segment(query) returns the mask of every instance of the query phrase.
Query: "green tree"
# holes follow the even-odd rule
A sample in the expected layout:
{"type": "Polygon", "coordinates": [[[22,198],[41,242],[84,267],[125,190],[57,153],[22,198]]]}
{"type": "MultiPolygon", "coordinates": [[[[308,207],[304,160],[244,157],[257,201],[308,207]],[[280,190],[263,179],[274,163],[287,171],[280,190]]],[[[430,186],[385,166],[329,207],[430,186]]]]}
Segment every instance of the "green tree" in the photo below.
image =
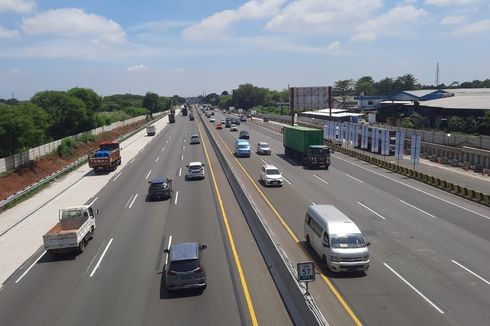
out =
{"type": "Polygon", "coordinates": [[[211,105],[216,106],[219,104],[219,100],[220,96],[218,94],[214,93],[210,93],[204,98],[204,102],[211,105]]]}
{"type": "Polygon", "coordinates": [[[0,154],[2,157],[14,154],[25,149],[38,146],[44,143],[48,140],[47,133],[49,122],[49,115],[41,108],[32,103],[24,102],[15,106],[0,108],[0,140],[0,154]]]}
{"type": "Polygon", "coordinates": [[[348,96],[354,95],[354,91],[353,87],[354,83],[352,79],[348,79],[350,80],[340,80],[336,82],[335,83],[333,91],[333,95],[336,96],[340,96],[342,100],[342,107],[345,108],[348,96]]]}
{"type": "Polygon", "coordinates": [[[448,126],[449,131],[455,131],[460,132],[464,131],[465,127],[465,123],[463,119],[461,117],[455,116],[453,116],[449,119],[448,126]]]}
{"type": "Polygon", "coordinates": [[[372,77],[370,76],[364,76],[357,80],[354,87],[355,89],[355,94],[360,96],[363,92],[364,95],[374,95],[375,93],[375,83],[372,77]]]}
{"type": "Polygon", "coordinates": [[[223,109],[227,109],[231,106],[233,106],[233,100],[231,95],[222,95],[224,96],[220,96],[219,101],[219,107],[223,109]]]}
{"type": "Polygon", "coordinates": [[[486,111],[485,115],[484,116],[481,120],[480,122],[479,129],[480,134],[485,135],[490,135],[490,111],[486,111]]]}
{"type": "Polygon", "coordinates": [[[402,126],[404,128],[413,128],[415,127],[413,123],[411,118],[410,117],[406,117],[403,119],[402,126]]]}
{"type": "Polygon", "coordinates": [[[394,82],[392,78],[387,77],[375,83],[375,91],[376,95],[391,95],[395,92],[394,89],[394,82]]]}
{"type": "Polygon", "coordinates": [[[469,117],[464,120],[465,125],[464,128],[464,130],[465,132],[471,134],[477,133],[479,129],[479,120],[474,117],[469,117]]]}
{"type": "Polygon", "coordinates": [[[229,95],[228,91],[224,90],[221,94],[221,96],[225,96],[229,95]]]}
{"type": "Polygon", "coordinates": [[[45,110],[50,115],[50,122],[49,135],[54,139],[60,139],[70,135],[73,135],[87,130],[87,126],[90,125],[90,116],[83,101],[62,91],[44,91],[35,94],[31,100],[32,102],[45,110]]]}
{"type": "Polygon", "coordinates": [[[84,102],[87,109],[92,112],[102,112],[102,98],[96,92],[91,89],[85,88],[73,88],[66,92],[70,95],[78,98],[84,102]]]}
{"type": "Polygon", "coordinates": [[[159,101],[160,99],[157,93],[147,92],[143,100],[143,107],[144,107],[150,111],[150,113],[155,113],[160,111],[160,103],[159,101]]]}
{"type": "Polygon", "coordinates": [[[253,107],[258,105],[262,105],[266,104],[266,95],[268,90],[264,88],[260,88],[248,83],[246,84],[239,85],[238,89],[233,90],[233,96],[232,94],[233,103],[236,107],[248,110],[253,107]]]}

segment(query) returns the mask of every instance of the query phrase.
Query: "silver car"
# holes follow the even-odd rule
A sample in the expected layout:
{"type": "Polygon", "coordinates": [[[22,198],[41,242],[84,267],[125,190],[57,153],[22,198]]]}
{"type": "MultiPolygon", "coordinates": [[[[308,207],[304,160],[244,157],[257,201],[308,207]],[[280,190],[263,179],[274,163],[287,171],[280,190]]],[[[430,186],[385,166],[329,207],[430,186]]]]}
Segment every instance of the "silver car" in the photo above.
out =
{"type": "Polygon", "coordinates": [[[259,142],[257,145],[257,151],[256,149],[257,154],[266,155],[271,155],[271,149],[267,142],[259,142]]]}
{"type": "Polygon", "coordinates": [[[168,256],[168,263],[165,267],[166,286],[169,291],[180,290],[194,288],[206,289],[206,275],[203,263],[202,251],[208,246],[193,242],[192,242],[174,244],[164,251],[168,256]]]}
{"type": "Polygon", "coordinates": [[[200,139],[199,135],[195,134],[193,135],[191,135],[190,144],[198,144],[200,143],[200,139]]]}
{"type": "Polygon", "coordinates": [[[187,178],[188,180],[197,178],[200,179],[204,179],[205,177],[205,173],[204,168],[205,164],[201,162],[191,162],[186,166],[188,167],[187,178]]]}
{"type": "Polygon", "coordinates": [[[283,177],[281,173],[278,168],[273,165],[265,164],[267,165],[263,165],[261,170],[260,179],[266,187],[267,186],[282,186],[283,184],[283,177]]]}

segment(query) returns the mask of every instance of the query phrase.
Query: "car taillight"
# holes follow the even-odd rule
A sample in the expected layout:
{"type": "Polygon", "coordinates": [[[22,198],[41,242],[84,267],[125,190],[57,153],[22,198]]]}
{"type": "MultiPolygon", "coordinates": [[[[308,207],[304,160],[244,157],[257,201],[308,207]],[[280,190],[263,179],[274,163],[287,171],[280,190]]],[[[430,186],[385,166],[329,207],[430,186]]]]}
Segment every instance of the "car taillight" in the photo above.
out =
{"type": "Polygon", "coordinates": [[[169,270],[167,274],[169,276],[175,276],[176,274],[176,273],[170,270],[169,270]]]}
{"type": "Polygon", "coordinates": [[[200,266],[193,272],[196,273],[202,273],[204,270],[202,265],[198,265],[200,266]]]}

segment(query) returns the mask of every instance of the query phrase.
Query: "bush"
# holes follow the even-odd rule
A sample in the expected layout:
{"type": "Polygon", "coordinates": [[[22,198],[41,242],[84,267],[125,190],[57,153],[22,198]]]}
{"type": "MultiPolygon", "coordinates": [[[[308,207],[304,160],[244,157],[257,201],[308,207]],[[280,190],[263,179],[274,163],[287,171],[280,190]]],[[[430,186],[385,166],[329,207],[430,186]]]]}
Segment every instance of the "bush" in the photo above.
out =
{"type": "Polygon", "coordinates": [[[74,141],[70,138],[67,138],[63,139],[57,149],[58,156],[63,157],[69,157],[73,155],[74,153],[73,149],[74,145],[74,141]]]}
{"type": "Polygon", "coordinates": [[[88,143],[95,140],[96,138],[95,136],[89,133],[84,133],[78,140],[79,142],[88,143]]]}

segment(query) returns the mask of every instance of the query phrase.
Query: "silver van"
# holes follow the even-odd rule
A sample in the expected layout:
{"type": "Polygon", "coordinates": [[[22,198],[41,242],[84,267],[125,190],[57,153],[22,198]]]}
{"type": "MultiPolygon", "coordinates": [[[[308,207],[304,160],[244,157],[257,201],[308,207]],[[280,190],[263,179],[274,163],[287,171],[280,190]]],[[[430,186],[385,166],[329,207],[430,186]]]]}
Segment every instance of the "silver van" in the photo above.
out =
{"type": "Polygon", "coordinates": [[[307,211],[304,226],[304,234],[307,246],[313,249],[321,258],[324,266],[335,272],[345,272],[368,271],[370,262],[368,248],[370,243],[366,242],[360,230],[352,220],[332,205],[311,205],[307,211]]]}

